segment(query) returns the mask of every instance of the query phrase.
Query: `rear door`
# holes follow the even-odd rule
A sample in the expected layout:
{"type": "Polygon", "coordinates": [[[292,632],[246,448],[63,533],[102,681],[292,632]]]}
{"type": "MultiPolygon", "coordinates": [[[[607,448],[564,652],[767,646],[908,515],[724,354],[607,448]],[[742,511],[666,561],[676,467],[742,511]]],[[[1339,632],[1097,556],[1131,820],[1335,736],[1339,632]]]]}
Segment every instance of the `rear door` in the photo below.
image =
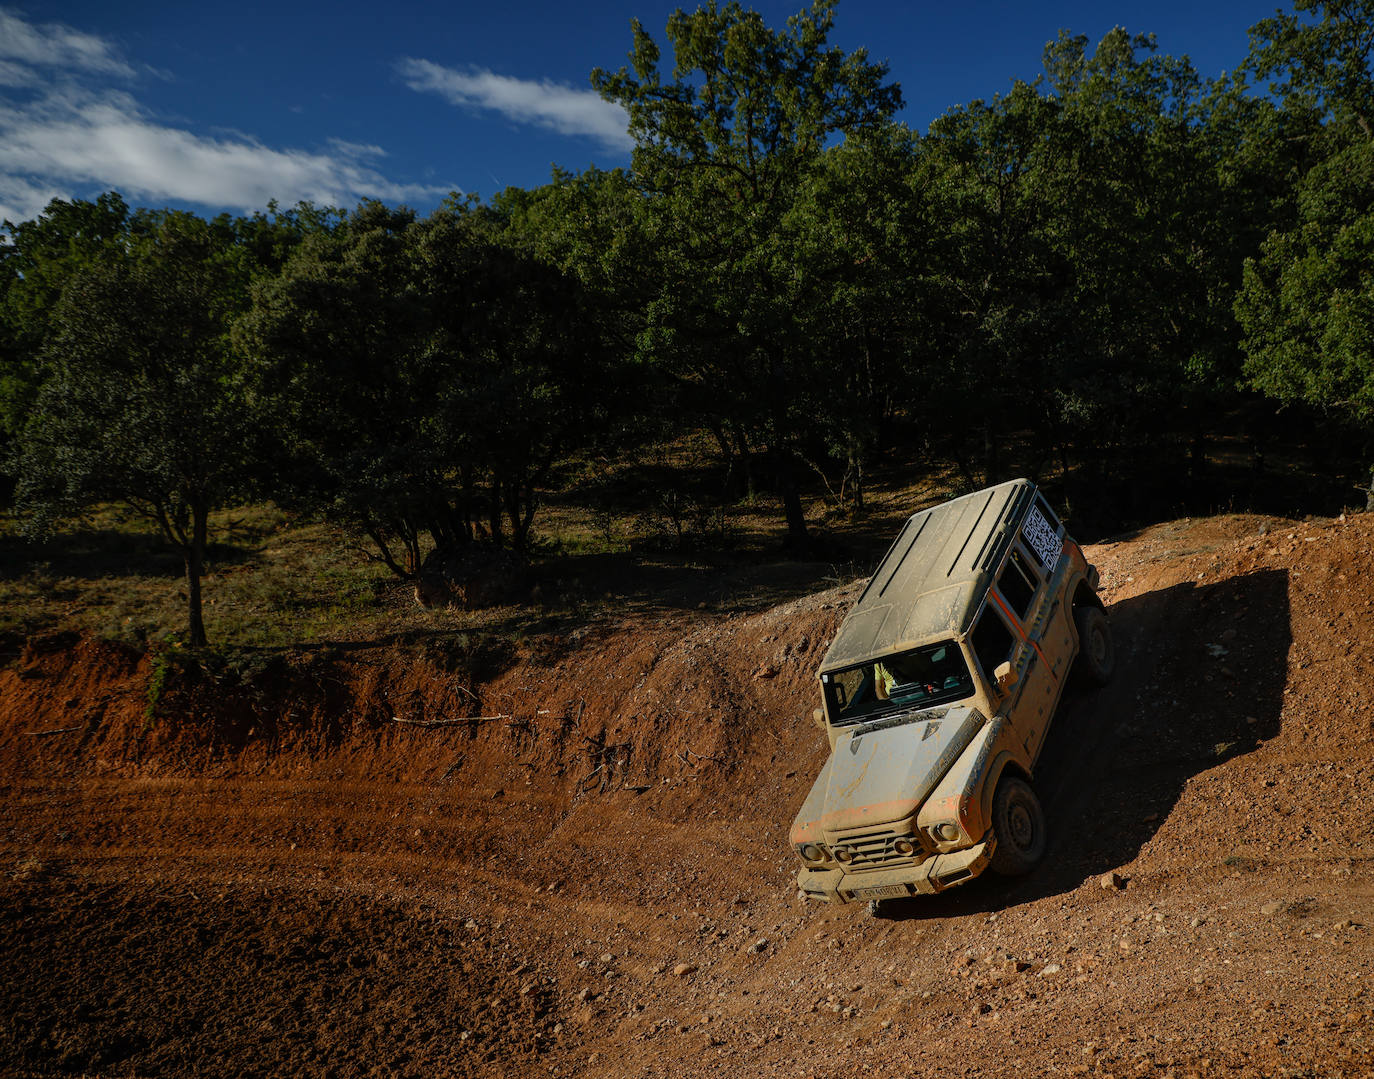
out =
{"type": "Polygon", "coordinates": [[[1076,652],[1077,632],[1062,580],[1056,582],[1055,575],[1064,557],[1065,530],[1057,517],[1038,494],[1023,523],[1021,537],[1025,550],[1033,559],[1054,590],[1035,619],[1031,634],[1039,643],[1057,679],[1061,681],[1066,677],[1076,652]]]}
{"type": "Polygon", "coordinates": [[[1009,717],[1031,760],[1038,757],[1068,666],[1061,656],[1063,650],[1057,647],[1056,604],[1048,594],[1048,582],[1062,552],[1062,539],[1057,521],[1048,520],[1038,498],[1030,506],[993,586],[992,597],[1016,635],[1015,665],[1020,673],[1016,699],[1009,717]]]}

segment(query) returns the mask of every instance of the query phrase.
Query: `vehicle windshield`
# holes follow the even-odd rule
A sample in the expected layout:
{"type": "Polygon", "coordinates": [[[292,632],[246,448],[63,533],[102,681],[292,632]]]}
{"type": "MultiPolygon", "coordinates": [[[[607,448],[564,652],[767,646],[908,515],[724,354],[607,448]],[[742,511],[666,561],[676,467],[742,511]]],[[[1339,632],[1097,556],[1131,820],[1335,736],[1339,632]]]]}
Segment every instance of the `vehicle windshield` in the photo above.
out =
{"type": "Polygon", "coordinates": [[[973,683],[961,651],[955,642],[949,641],[885,657],[881,660],[822,675],[830,722],[837,725],[845,725],[871,718],[963,699],[973,693],[973,683]]]}

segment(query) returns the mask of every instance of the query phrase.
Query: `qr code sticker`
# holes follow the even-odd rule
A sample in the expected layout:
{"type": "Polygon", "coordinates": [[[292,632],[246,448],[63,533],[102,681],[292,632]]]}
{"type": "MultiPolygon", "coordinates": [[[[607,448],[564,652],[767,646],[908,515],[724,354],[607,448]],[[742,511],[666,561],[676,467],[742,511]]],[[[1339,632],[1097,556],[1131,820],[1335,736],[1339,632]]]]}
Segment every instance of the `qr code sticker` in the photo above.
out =
{"type": "Polygon", "coordinates": [[[1049,524],[1036,506],[1032,505],[1028,513],[1022,530],[1025,541],[1045,567],[1052,567],[1057,563],[1062,547],[1062,543],[1056,532],[1049,524]]]}

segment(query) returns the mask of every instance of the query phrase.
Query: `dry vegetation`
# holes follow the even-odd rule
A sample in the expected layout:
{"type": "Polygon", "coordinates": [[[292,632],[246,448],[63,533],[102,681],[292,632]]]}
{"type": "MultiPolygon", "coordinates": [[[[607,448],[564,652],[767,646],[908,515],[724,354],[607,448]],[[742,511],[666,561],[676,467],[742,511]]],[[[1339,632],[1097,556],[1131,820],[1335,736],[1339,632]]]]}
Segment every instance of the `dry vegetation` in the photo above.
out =
{"type": "MultiPolygon", "coordinates": [[[[212,515],[210,555],[204,585],[206,626],[213,648],[278,648],[332,642],[373,642],[472,632],[493,632],[512,637],[654,609],[752,610],[863,575],[911,507],[935,500],[952,487],[952,477],[887,485],[871,494],[861,517],[846,517],[817,497],[811,516],[827,537],[806,560],[782,557],[777,500],[765,494],[726,505],[715,495],[679,495],[670,503],[652,483],[653,469],[585,464],[586,479],[563,494],[549,494],[537,520],[524,602],[480,610],[422,609],[413,600],[410,588],[376,559],[366,540],[342,528],[267,504],[239,507],[212,515]]],[[[37,633],[68,629],[141,647],[181,635],[185,625],[184,568],[148,523],[117,506],[104,506],[45,543],[27,543],[12,515],[0,519],[0,634],[18,640],[37,633]]],[[[662,446],[661,469],[707,471],[697,447],[662,446]]],[[[719,475],[711,471],[673,489],[719,484],[719,475]]]]}

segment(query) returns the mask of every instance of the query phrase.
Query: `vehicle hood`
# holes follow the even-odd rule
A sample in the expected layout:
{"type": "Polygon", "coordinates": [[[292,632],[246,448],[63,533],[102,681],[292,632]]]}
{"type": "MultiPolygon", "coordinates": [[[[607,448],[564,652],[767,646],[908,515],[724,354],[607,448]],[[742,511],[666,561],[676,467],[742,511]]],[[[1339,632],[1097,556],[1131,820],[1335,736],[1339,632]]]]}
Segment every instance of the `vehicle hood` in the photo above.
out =
{"type": "Polygon", "coordinates": [[[986,721],[980,711],[964,704],[903,714],[848,728],[838,737],[831,755],[814,784],[792,827],[793,843],[821,840],[828,834],[907,819],[912,816],[986,721]]]}

